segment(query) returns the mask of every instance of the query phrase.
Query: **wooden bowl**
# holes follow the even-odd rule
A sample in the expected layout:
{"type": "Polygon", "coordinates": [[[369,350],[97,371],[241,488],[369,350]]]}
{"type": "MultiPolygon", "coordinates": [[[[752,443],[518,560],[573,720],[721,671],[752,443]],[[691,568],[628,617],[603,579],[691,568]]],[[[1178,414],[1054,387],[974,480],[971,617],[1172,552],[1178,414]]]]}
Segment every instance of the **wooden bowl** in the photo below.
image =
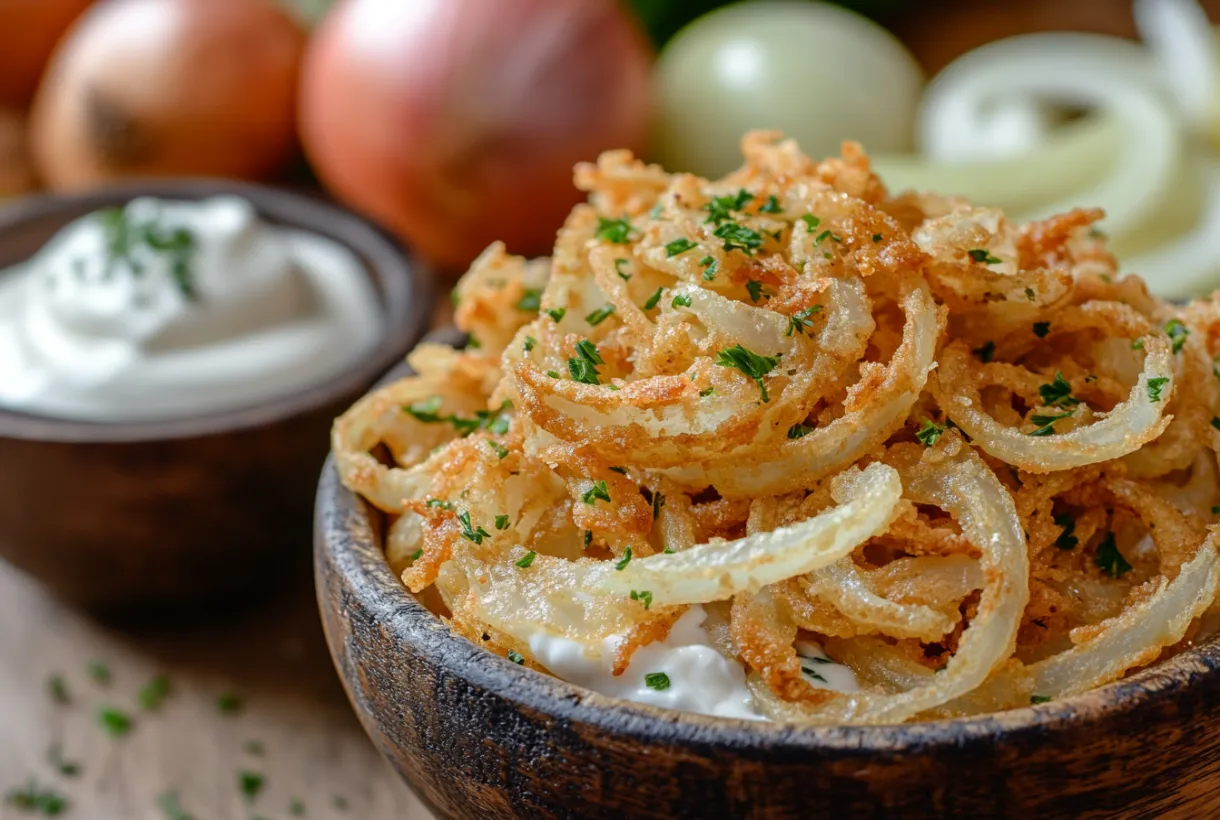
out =
{"type": "Polygon", "coordinates": [[[511,663],[477,647],[448,628],[402,587],[383,558],[381,514],[342,487],[329,461],[318,489],[315,522],[315,570],[319,602],[329,647],[354,708],[375,745],[438,816],[458,818],[846,818],[1077,818],[1092,817],[1199,818],[1220,816],[1220,644],[1210,643],[1122,681],[1079,696],[991,716],[884,727],[796,727],[683,714],[609,698],[511,663]]]}
{"type": "Polygon", "coordinates": [[[348,246],[363,262],[383,306],[386,331],[374,350],[347,371],[309,389],[240,410],[181,420],[106,424],[54,419],[0,410],[0,555],[66,599],[104,611],[167,603],[179,608],[233,601],[241,591],[253,589],[308,542],[309,511],[332,420],[406,353],[424,331],[431,294],[430,276],[378,232],[353,215],[296,193],[231,182],[184,181],[143,184],[78,195],[46,196],[20,200],[0,210],[0,269],[28,258],[70,219],[144,194],[186,200],[235,193],[251,201],[266,221],[316,232],[348,246]]]}

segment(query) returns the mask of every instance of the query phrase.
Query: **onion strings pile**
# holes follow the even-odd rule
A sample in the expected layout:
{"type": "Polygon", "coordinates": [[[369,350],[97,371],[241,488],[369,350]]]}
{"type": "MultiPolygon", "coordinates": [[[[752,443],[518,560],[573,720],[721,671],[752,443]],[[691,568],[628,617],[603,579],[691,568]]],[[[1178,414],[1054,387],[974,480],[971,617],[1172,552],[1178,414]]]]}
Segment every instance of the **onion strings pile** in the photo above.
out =
{"type": "Polygon", "coordinates": [[[406,585],[462,634],[489,650],[545,672],[529,651],[531,636],[561,636],[624,671],[636,648],[662,639],[689,605],[702,604],[716,649],[743,664],[757,710],[771,719],[802,723],[890,723],[1009,709],[1090,690],[1204,637],[1220,576],[1214,523],[1220,515],[1216,449],[1220,442],[1220,299],[1176,307],[1151,296],[1140,278],[1118,276],[1095,210],[1079,210],[1018,226],[999,211],[929,194],[890,195],[859,146],[845,143],[842,157],[815,163],[778,134],[756,132],[743,139],[744,167],[719,181],[669,173],[617,151],[576,169],[576,184],[591,196],[567,218],[550,260],[528,261],[491,246],[458,285],[457,323],[472,336],[465,351],[424,344],[409,359],[417,374],[367,396],[336,422],[332,445],[343,483],[389,516],[385,554],[406,585]],[[802,675],[796,642],[815,641],[861,681],[859,693],[816,688],[802,675]]]}

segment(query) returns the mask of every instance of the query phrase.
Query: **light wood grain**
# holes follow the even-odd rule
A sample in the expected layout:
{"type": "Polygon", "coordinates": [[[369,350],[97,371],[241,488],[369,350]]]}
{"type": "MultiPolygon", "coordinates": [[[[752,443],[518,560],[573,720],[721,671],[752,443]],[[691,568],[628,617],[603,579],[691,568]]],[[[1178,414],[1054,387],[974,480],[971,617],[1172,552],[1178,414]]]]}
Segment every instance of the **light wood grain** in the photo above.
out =
{"type": "MultiPolygon", "coordinates": [[[[0,794],[34,777],[69,797],[73,805],[61,817],[91,820],[151,820],[165,817],[156,800],[167,791],[178,791],[182,807],[197,820],[289,819],[290,800],[301,799],[308,818],[427,820],[432,817],[381,760],[352,714],[325,649],[307,567],[293,571],[278,599],[235,616],[196,626],[144,624],[122,628],[100,625],[52,599],[9,567],[0,564],[0,794]],[[161,671],[170,675],[174,691],[157,713],[141,712],[137,702],[139,688],[161,671]],[[95,717],[102,705],[117,705],[136,717],[135,729],[123,739],[107,737],[95,717]],[[237,778],[241,769],[265,775],[265,788],[252,804],[243,800],[237,778]],[[63,777],[48,763],[47,750],[60,743],[65,758],[80,763],[84,771],[76,778],[63,777]],[[57,706],[48,695],[45,681],[57,672],[65,677],[73,703],[57,706]],[[91,660],[107,661],[114,678],[107,688],[90,679],[86,669],[91,660]],[[217,710],[216,700],[224,691],[240,695],[244,705],[239,713],[228,717],[217,710]],[[261,743],[265,754],[256,757],[242,749],[249,740],[261,743]],[[334,807],[335,797],[346,799],[346,811],[334,807]]],[[[30,816],[0,805],[0,819],[13,820],[30,816]]]]}

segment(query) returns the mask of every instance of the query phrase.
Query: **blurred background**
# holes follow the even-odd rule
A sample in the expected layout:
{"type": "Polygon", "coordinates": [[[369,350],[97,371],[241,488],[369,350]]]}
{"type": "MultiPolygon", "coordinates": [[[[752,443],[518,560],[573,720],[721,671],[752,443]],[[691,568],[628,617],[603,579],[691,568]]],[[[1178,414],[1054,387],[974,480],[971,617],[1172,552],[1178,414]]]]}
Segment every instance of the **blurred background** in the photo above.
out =
{"type": "MultiPolygon", "coordinates": [[[[929,189],[1004,208],[1015,218],[1035,218],[1076,206],[1102,206],[1115,254],[1166,298],[1186,298],[1220,287],[1220,65],[1216,29],[1220,0],[851,0],[355,0],[0,0],[0,211],[42,192],[81,191],[151,177],[216,177],[258,181],[340,203],[379,225],[449,281],[495,239],[521,254],[544,255],[579,193],[571,185],[572,166],[610,148],[627,148],[672,170],[717,177],[739,164],[738,139],[750,128],[782,129],[815,158],[836,153],[843,138],[861,141],[891,190],[929,189]]],[[[352,716],[322,640],[308,567],[286,569],[270,600],[241,615],[173,631],[156,618],[118,628],[81,616],[5,566],[0,568],[0,818],[66,815],[87,818],[426,818],[430,816],[383,765],[352,716]],[[126,702],[137,723],[117,733],[99,717],[126,702]]],[[[440,300],[433,324],[446,321],[447,300],[440,300]]]]}
{"type": "Polygon", "coordinates": [[[571,166],[608,148],[627,147],[674,170],[721,175],[738,163],[737,141],[748,127],[782,128],[816,158],[836,151],[841,138],[861,140],[892,189],[929,188],[1005,208],[1017,217],[1035,217],[1073,205],[1102,205],[1116,254],[1169,298],[1210,291],[1220,275],[1220,219],[1215,149],[1220,143],[1220,63],[1206,7],[1192,0],[1032,0],[1028,2],[852,0],[836,5],[805,0],[338,0],[0,0],[0,198],[42,190],[74,190],[145,176],[219,176],[267,181],[331,196],[376,221],[452,276],[490,242],[502,238],[516,253],[545,254],[577,193],[570,184],[571,166]]]}

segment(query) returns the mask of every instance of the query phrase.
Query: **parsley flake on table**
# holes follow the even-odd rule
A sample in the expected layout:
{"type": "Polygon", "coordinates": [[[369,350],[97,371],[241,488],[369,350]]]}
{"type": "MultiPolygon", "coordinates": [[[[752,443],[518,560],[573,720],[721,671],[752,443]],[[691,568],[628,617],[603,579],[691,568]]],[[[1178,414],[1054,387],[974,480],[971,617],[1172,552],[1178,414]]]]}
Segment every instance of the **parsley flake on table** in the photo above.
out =
{"type": "Polygon", "coordinates": [[[222,714],[230,715],[235,714],[241,711],[243,707],[243,703],[240,697],[231,692],[224,692],[217,697],[216,704],[216,709],[222,714]]]}
{"type": "Polygon", "coordinates": [[[139,690],[138,699],[141,707],[146,710],[155,710],[159,708],[170,693],[171,685],[169,677],[163,673],[154,677],[139,690]]]}
{"type": "Polygon", "coordinates": [[[160,795],[157,800],[157,804],[164,816],[165,820],[194,820],[193,816],[187,812],[181,807],[177,791],[168,791],[160,795]]]}
{"type": "Polygon", "coordinates": [[[116,708],[110,707],[102,707],[97,714],[99,724],[104,731],[112,737],[122,737],[129,733],[134,724],[133,719],[126,713],[116,708]]]}
{"type": "Polygon", "coordinates": [[[5,796],[5,803],[19,810],[29,813],[39,813],[44,816],[51,817],[61,815],[69,806],[69,800],[50,787],[40,787],[35,780],[30,779],[25,786],[12,789],[5,796]]]}
{"type": "Polygon", "coordinates": [[[261,774],[244,770],[238,772],[238,780],[239,788],[242,794],[248,802],[252,802],[263,789],[265,782],[265,777],[261,774]]]}
{"type": "Polygon", "coordinates": [[[718,366],[736,369],[749,378],[755,381],[761,391],[761,398],[763,402],[769,402],[769,397],[762,377],[768,375],[777,366],[779,361],[778,357],[761,356],[751,351],[739,343],[733,347],[719,351],[716,362],[718,366]]]}
{"type": "Polygon", "coordinates": [[[81,764],[68,760],[63,756],[62,747],[57,743],[50,746],[47,752],[47,759],[49,764],[60,774],[67,777],[74,777],[80,774],[82,770],[81,764]]]}
{"type": "Polygon", "coordinates": [[[70,703],[71,699],[66,682],[62,675],[52,675],[47,681],[46,685],[48,694],[54,703],[61,705],[66,705],[70,703]]]}
{"type": "Polygon", "coordinates": [[[99,661],[93,661],[88,664],[87,670],[90,678],[100,685],[105,686],[109,685],[111,681],[111,672],[108,665],[99,661]]]}

